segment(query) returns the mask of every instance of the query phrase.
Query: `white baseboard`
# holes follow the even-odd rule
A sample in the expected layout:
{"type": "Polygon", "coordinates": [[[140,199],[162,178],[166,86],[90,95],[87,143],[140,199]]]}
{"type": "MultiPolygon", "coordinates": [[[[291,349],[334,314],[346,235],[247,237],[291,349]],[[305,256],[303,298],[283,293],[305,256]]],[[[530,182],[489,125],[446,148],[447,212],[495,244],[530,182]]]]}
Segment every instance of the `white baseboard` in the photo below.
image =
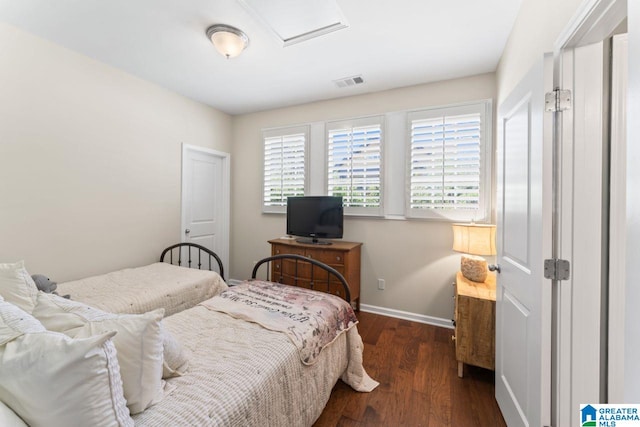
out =
{"type": "Polygon", "coordinates": [[[360,310],[366,312],[412,321],[452,329],[454,328],[450,319],[446,319],[440,318],[419,314],[398,310],[364,304],[360,304],[360,310]]]}

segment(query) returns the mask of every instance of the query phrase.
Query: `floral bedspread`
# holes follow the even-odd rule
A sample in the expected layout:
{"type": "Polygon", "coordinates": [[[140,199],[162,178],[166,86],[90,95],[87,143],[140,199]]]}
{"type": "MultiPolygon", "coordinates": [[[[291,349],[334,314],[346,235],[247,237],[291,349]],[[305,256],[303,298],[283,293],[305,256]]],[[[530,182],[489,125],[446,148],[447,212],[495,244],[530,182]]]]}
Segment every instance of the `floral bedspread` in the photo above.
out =
{"type": "Polygon", "coordinates": [[[239,285],[231,287],[219,295],[201,303],[206,308],[228,314],[234,317],[256,323],[267,329],[285,333],[298,349],[302,363],[312,365],[321,351],[341,334],[356,325],[358,321],[350,304],[337,296],[282,284],[263,281],[248,281],[239,285]]]}

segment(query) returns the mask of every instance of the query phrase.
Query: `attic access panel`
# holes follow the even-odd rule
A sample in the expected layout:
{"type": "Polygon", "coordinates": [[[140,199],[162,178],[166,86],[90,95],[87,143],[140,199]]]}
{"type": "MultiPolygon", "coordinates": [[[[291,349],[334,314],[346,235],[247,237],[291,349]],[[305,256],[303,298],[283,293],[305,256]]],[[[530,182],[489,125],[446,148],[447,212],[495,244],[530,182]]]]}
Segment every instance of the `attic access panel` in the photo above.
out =
{"type": "Polygon", "coordinates": [[[285,47],[348,27],[346,20],[335,0],[309,0],[305,1],[295,0],[238,0],[244,7],[266,26],[282,41],[285,47]]]}

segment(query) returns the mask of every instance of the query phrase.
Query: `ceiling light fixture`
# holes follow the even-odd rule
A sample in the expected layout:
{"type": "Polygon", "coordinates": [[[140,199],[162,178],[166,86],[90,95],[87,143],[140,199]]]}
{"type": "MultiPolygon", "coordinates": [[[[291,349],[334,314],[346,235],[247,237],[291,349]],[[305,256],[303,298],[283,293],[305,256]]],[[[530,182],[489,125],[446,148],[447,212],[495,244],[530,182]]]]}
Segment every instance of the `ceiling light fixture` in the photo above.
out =
{"type": "Polygon", "coordinates": [[[238,56],[249,44],[249,38],[244,32],[232,26],[221,24],[217,24],[208,28],[206,32],[207,36],[219,52],[228,59],[238,56]]]}

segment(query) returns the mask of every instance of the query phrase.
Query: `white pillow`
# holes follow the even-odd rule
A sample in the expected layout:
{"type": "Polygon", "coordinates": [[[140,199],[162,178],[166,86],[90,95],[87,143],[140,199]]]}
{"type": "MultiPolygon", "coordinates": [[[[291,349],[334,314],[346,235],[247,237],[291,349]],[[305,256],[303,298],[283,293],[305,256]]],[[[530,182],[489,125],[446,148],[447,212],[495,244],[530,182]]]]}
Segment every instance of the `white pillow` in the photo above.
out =
{"type": "Polygon", "coordinates": [[[15,263],[8,263],[0,264],[0,295],[7,301],[19,307],[30,314],[33,310],[38,292],[37,286],[25,268],[23,260],[15,263]]]}
{"type": "Polygon", "coordinates": [[[163,356],[164,360],[163,365],[163,378],[169,378],[183,375],[187,371],[189,363],[187,355],[181,344],[166,329],[161,322],[161,329],[163,337],[163,356]]]}
{"type": "Polygon", "coordinates": [[[69,300],[52,294],[40,292],[37,297],[37,303],[33,311],[34,317],[40,321],[46,329],[65,333],[74,338],[84,338],[110,331],[118,331],[113,340],[116,349],[125,396],[131,414],[135,414],[160,401],[163,396],[163,336],[161,332],[160,325],[164,312],[162,308],[140,315],[107,313],[78,302],[69,300]]]}
{"type": "Polygon", "coordinates": [[[36,319],[21,309],[5,301],[0,301],[0,350],[0,399],[30,426],[52,426],[91,425],[127,427],[134,425],[124,399],[115,347],[110,339],[116,332],[111,332],[84,339],[73,339],[61,333],[47,331],[36,319]]]}
{"type": "MultiPolygon", "coordinates": [[[[92,318],[106,312],[86,306],[78,307],[78,310],[86,310],[85,317],[76,313],[60,312],[60,307],[54,306],[51,311],[51,304],[43,301],[38,307],[34,314],[49,330],[63,332],[69,335],[73,335],[87,323],[87,318],[92,318]]],[[[186,352],[178,341],[164,327],[160,321],[160,332],[162,336],[162,350],[163,355],[162,372],[162,378],[169,378],[184,375],[189,366],[189,360],[186,352]]],[[[115,315],[110,313],[106,316],[111,320],[115,315]]],[[[119,347],[118,338],[116,338],[116,349],[119,347]]],[[[77,307],[80,303],[72,303],[71,304],[77,307]]]]}
{"type": "Polygon", "coordinates": [[[7,427],[28,427],[20,417],[7,406],[2,402],[0,400],[0,426],[7,427]]]}

